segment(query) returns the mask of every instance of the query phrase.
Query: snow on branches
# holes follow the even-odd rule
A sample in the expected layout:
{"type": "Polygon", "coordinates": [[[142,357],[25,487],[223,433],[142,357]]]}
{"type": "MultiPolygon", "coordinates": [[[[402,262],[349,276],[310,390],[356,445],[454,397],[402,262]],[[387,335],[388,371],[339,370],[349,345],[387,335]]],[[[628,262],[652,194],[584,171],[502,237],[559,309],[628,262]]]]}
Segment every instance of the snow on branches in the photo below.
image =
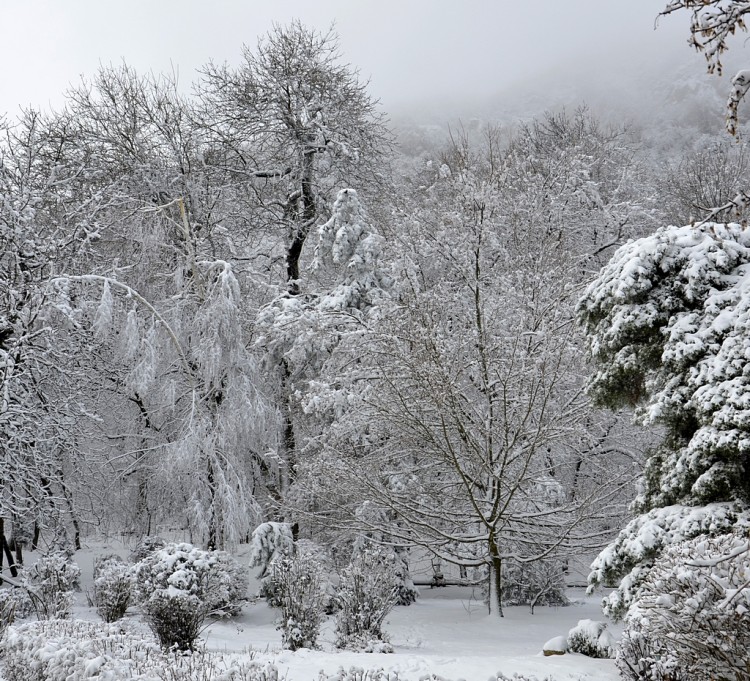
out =
{"type": "Polygon", "coordinates": [[[594,586],[628,574],[604,607],[611,615],[621,616],[658,555],[672,543],[697,536],[724,533],[748,523],[750,496],[750,373],[747,368],[750,357],[750,232],[737,224],[706,224],[698,226],[660,228],[654,235],[623,245],[586,291],[578,306],[580,318],[588,331],[590,352],[599,368],[589,383],[589,392],[600,404],[611,407],[633,406],[641,423],[663,425],[667,431],[660,447],[650,452],[640,493],[633,508],[643,514],[631,522],[593,564],[589,582],[594,586]]]}
{"type": "MultiPolygon", "coordinates": [[[[671,14],[681,9],[686,9],[692,12],[690,28],[691,35],[689,44],[704,55],[707,61],[708,72],[721,75],[723,66],[721,61],[722,55],[728,48],[727,42],[730,36],[735,34],[738,30],[747,31],[745,17],[750,11],[750,2],[735,0],[728,2],[724,0],[671,0],[659,16],[671,14]]],[[[750,71],[744,70],[735,75],[727,102],[727,130],[733,135],[737,135],[738,119],[738,106],[750,87],[750,71]]]]}
{"type": "Polygon", "coordinates": [[[750,453],[750,377],[745,369],[750,352],[750,232],[735,224],[661,228],[654,235],[623,245],[588,288],[579,305],[579,314],[589,333],[591,354],[599,367],[589,386],[590,394],[605,406],[637,405],[640,421],[667,425],[669,444],[659,457],[652,457],[646,477],[651,481],[638,505],[646,509],[676,503],[707,503],[713,501],[750,500],[748,465],[750,453]]]}

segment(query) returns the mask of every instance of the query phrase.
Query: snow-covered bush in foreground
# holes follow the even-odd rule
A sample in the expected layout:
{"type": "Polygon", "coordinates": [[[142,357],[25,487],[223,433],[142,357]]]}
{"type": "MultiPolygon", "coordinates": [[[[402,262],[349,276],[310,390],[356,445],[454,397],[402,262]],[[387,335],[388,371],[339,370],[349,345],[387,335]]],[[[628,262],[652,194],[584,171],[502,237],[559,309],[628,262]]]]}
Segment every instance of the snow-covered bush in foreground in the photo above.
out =
{"type": "Polygon", "coordinates": [[[24,574],[24,582],[33,592],[37,597],[33,598],[32,602],[39,619],[50,619],[65,618],[69,616],[73,603],[73,591],[79,588],[80,569],[70,558],[67,554],[56,552],[39,558],[24,574]]]}
{"type": "Polygon", "coordinates": [[[713,538],[701,537],[670,546],[654,565],[648,577],[636,594],[634,603],[625,619],[626,625],[617,655],[617,665],[623,677],[631,681],[650,679],[654,681],[710,681],[714,679],[750,679],[750,535],[729,534],[713,538]]]}
{"type": "Polygon", "coordinates": [[[367,652],[393,652],[382,629],[385,618],[397,603],[399,598],[399,585],[392,556],[375,549],[366,549],[357,554],[349,566],[342,571],[336,600],[339,608],[336,614],[336,645],[341,648],[360,650],[367,652]]]}
{"type": "Polygon", "coordinates": [[[282,557],[275,560],[271,567],[271,577],[276,589],[282,612],[282,619],[279,627],[282,631],[282,641],[284,648],[295,650],[302,648],[315,648],[321,624],[323,620],[326,596],[324,583],[322,579],[320,565],[313,557],[299,553],[292,557],[282,557]]]}
{"type": "Polygon", "coordinates": [[[113,622],[123,617],[130,603],[133,587],[133,569],[118,556],[111,554],[98,558],[94,564],[94,578],[93,601],[98,613],[105,622],[113,622]]]}
{"type": "Polygon", "coordinates": [[[223,615],[238,611],[247,585],[242,577],[243,571],[229,555],[218,551],[204,551],[186,543],[168,545],[153,553],[136,566],[136,590],[151,628],[165,647],[176,646],[181,649],[192,649],[206,617],[210,615],[223,615]]]}
{"type": "Polygon", "coordinates": [[[158,654],[157,646],[131,634],[123,633],[121,628],[101,623],[59,620],[47,620],[9,627],[0,646],[4,663],[4,675],[7,681],[73,681],[94,676],[116,680],[128,678],[141,678],[152,666],[145,660],[158,654]]]}
{"type": "MultiPolygon", "coordinates": [[[[358,667],[352,667],[347,670],[341,667],[337,672],[331,675],[321,671],[318,677],[317,681],[399,681],[399,676],[397,672],[386,672],[382,668],[366,670],[358,667]]],[[[537,677],[515,674],[511,677],[507,677],[502,672],[498,672],[489,679],[489,681],[538,681],[537,677]]],[[[432,674],[421,676],[419,681],[450,681],[447,679],[433,673],[432,674]]],[[[552,677],[546,677],[541,681],[553,681],[552,677]]]]}
{"type": "Polygon", "coordinates": [[[4,663],[4,676],[7,681],[81,681],[92,678],[114,681],[208,681],[220,679],[224,681],[278,681],[278,670],[270,664],[262,665],[251,661],[235,660],[218,655],[195,652],[189,655],[162,652],[153,640],[147,640],[136,634],[124,631],[122,627],[109,624],[77,621],[49,620],[10,627],[0,647],[4,663]]]}
{"type": "Polygon", "coordinates": [[[615,646],[615,639],[607,629],[607,623],[585,619],[579,621],[577,625],[568,632],[568,651],[580,653],[589,657],[598,658],[614,658],[615,646]]]}

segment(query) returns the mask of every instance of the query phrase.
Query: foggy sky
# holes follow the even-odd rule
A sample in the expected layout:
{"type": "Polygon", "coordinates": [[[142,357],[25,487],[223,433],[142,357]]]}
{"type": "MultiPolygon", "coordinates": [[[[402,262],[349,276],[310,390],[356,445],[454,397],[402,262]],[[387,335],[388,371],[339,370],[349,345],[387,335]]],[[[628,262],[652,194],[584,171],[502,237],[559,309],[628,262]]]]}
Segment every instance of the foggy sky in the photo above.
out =
{"type": "Polygon", "coordinates": [[[18,114],[20,106],[59,107],[67,86],[95,73],[99,65],[125,62],[139,71],[170,72],[177,67],[183,87],[195,80],[195,70],[209,61],[239,63],[243,43],[252,47],[275,23],[286,24],[295,19],[324,31],[335,23],[344,59],[359,68],[363,77],[370,79],[370,91],[388,111],[430,101],[485,99],[511,86],[554,74],[559,81],[572,83],[598,71],[601,77],[617,79],[646,56],[656,64],[670,54],[703,68],[702,58],[687,47],[688,15],[663,18],[655,31],[654,21],[665,0],[265,0],[155,0],[4,0],[0,5],[0,113],[18,114]]]}

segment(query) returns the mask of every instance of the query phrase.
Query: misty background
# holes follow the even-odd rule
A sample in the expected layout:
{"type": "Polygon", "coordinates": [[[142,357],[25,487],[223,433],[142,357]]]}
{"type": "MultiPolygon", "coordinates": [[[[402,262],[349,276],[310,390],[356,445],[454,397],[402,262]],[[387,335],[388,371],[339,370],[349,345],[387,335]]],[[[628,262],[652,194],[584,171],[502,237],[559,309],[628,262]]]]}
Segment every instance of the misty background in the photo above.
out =
{"type": "MultiPolygon", "coordinates": [[[[681,13],[655,21],[664,1],[540,0],[532,3],[501,0],[359,0],[282,0],[271,3],[221,0],[209,4],[197,0],[114,3],[73,0],[62,2],[47,1],[4,4],[2,16],[0,111],[14,118],[23,107],[54,108],[62,105],[66,88],[94,75],[100,65],[126,63],[140,72],[178,72],[182,87],[188,92],[199,68],[209,62],[239,64],[243,43],[252,49],[275,23],[285,25],[295,19],[322,32],[333,26],[340,39],[343,60],[357,67],[396,126],[418,123],[444,124],[457,118],[497,121],[530,117],[548,109],[577,106],[584,102],[599,116],[649,125],[661,118],[701,120],[720,117],[734,62],[730,62],[723,79],[706,75],[704,58],[687,45],[689,15],[681,13]]],[[[741,63],[741,38],[730,57],[741,63]]]]}

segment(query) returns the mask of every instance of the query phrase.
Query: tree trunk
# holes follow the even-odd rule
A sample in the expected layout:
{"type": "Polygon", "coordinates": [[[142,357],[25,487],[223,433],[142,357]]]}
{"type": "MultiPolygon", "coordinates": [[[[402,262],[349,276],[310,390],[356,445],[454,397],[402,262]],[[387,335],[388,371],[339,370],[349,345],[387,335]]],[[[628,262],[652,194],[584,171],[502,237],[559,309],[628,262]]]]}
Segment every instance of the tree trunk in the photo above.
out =
{"type": "Polygon", "coordinates": [[[300,294],[299,279],[300,275],[299,262],[304,244],[311,228],[317,217],[317,203],[314,188],[315,166],[315,150],[307,149],[302,154],[301,184],[300,193],[293,196],[301,198],[302,206],[301,212],[290,207],[287,210],[288,215],[296,220],[286,258],[288,291],[292,295],[300,294]]]}
{"type": "Polygon", "coordinates": [[[502,602],[502,561],[496,539],[493,534],[490,534],[489,543],[489,557],[490,555],[488,610],[492,614],[496,612],[499,617],[504,617],[502,602]]]}
{"type": "Polygon", "coordinates": [[[216,506],[217,501],[216,496],[216,490],[215,477],[212,463],[209,456],[207,458],[207,481],[209,493],[209,518],[208,527],[207,550],[214,550],[219,548],[219,530],[218,526],[219,522],[216,506]]]}
{"type": "Polygon", "coordinates": [[[18,574],[16,566],[14,563],[13,557],[6,537],[4,533],[1,538],[2,544],[2,550],[5,554],[8,564],[9,570],[10,568],[11,577],[16,578],[18,574]]]}

